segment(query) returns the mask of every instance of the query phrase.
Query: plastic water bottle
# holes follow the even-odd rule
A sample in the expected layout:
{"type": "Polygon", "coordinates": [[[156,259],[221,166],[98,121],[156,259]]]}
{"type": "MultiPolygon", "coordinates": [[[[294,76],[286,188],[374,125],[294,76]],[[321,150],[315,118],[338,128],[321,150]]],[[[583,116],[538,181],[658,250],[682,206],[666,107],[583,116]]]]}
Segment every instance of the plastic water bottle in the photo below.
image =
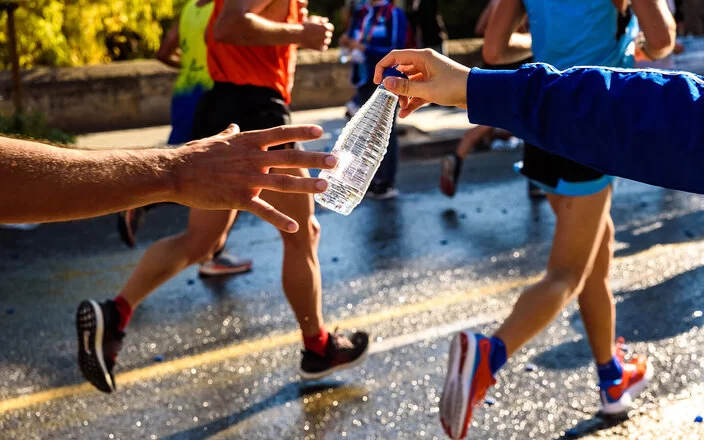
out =
{"type": "MultiPolygon", "coordinates": [[[[371,97],[352,118],[343,129],[332,151],[338,161],[336,167],[330,170],[323,170],[319,176],[328,182],[328,188],[324,193],[315,195],[315,200],[324,207],[344,215],[349,215],[362,200],[386,152],[394,119],[398,97],[380,85],[371,97]]],[[[384,78],[388,76],[406,77],[402,73],[392,68],[387,68],[384,73],[384,78]]]]}

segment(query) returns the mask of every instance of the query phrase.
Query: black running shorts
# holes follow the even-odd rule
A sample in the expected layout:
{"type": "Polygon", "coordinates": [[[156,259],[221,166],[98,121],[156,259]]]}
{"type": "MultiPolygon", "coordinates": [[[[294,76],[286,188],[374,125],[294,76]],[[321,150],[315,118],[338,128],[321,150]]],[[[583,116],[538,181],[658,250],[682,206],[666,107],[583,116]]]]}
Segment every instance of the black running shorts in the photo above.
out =
{"type": "MultiPolygon", "coordinates": [[[[254,130],[266,129],[291,124],[291,116],[289,108],[281,96],[275,90],[265,87],[246,85],[239,85],[223,82],[215,82],[214,87],[203,95],[199,101],[193,121],[193,139],[199,139],[215,135],[223,131],[232,123],[237,124],[242,132],[254,130]]],[[[297,143],[268,148],[272,150],[291,148],[303,149],[301,145],[297,143]]]]}
{"type": "MultiPolygon", "coordinates": [[[[599,192],[612,183],[613,178],[578,163],[547,152],[534,145],[526,144],[524,151],[523,161],[516,164],[516,170],[532,181],[547,192],[555,194],[574,196],[581,196],[594,194],[599,192]]],[[[484,69],[499,70],[516,70],[524,64],[533,62],[532,57],[512,64],[498,65],[485,65],[484,69]]]]}
{"type": "Polygon", "coordinates": [[[523,161],[516,164],[516,170],[549,193],[570,196],[584,196],[598,193],[613,182],[613,177],[604,174],[573,161],[545,151],[534,145],[526,143],[524,148],[523,161]]]}

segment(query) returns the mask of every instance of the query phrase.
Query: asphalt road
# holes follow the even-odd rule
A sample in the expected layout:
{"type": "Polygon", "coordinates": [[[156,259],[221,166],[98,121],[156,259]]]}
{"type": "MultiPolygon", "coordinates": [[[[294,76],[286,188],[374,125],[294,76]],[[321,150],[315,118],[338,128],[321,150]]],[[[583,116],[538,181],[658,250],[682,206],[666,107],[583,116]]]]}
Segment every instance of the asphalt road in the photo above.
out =
{"type": "MultiPolygon", "coordinates": [[[[254,259],[253,273],[221,280],[199,280],[194,266],[170,281],[144,302],[132,319],[117,370],[118,392],[107,397],[84,383],[77,369],[73,321],[76,305],[83,299],[113,297],[150,243],[185,226],[185,208],[168,206],[152,211],[139,235],[139,247],[131,251],[120,242],[113,217],[43,226],[30,232],[0,230],[0,439],[151,439],[340,439],[443,438],[437,411],[451,334],[466,327],[489,333],[508,312],[520,289],[538,277],[547,259],[554,220],[547,204],[528,201],[525,182],[510,170],[517,153],[479,154],[467,164],[460,193],[450,200],[437,191],[438,162],[405,162],[400,171],[401,198],[384,202],[365,201],[349,218],[325,211],[318,215],[324,231],[319,255],[323,266],[325,316],[331,328],[370,330],[374,338],[373,353],[363,366],[317,382],[304,382],[296,375],[300,346],[296,324],[279,287],[281,245],[276,231],[250,215],[242,215],[228,243],[230,250],[254,259]]],[[[571,306],[545,332],[511,359],[488,396],[492,404],[477,411],[469,438],[484,439],[625,438],[632,439],[703,438],[704,426],[693,419],[704,411],[702,306],[704,274],[704,198],[621,181],[616,190],[613,212],[617,227],[617,248],[612,278],[617,300],[618,333],[628,339],[631,351],[648,353],[656,368],[656,376],[629,420],[618,423],[599,419],[596,376],[578,312],[571,306]]]]}

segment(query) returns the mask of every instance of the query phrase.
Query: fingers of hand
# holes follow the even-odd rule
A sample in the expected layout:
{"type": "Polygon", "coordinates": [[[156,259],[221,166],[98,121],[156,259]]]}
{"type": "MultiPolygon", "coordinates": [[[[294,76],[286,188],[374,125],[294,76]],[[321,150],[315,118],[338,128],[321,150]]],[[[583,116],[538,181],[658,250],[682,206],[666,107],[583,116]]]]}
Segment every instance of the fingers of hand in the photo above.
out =
{"type": "Polygon", "coordinates": [[[247,211],[259,217],[263,220],[271,224],[282,231],[292,233],[297,231],[299,227],[298,223],[288,216],[279,211],[270,204],[256,196],[246,206],[247,211]]]}
{"type": "Polygon", "coordinates": [[[399,104],[402,109],[403,109],[407,108],[409,100],[409,98],[405,96],[399,96],[399,104]]]}
{"type": "Polygon", "coordinates": [[[427,103],[428,102],[424,100],[419,98],[410,98],[408,103],[406,107],[401,109],[399,113],[399,117],[404,118],[411,114],[413,112],[427,103]]]}
{"type": "Polygon", "coordinates": [[[409,103],[406,109],[410,114],[412,112],[427,104],[428,102],[427,100],[415,97],[411,98],[410,97],[409,103]]]}
{"type": "Polygon", "coordinates": [[[327,182],[322,179],[294,176],[286,174],[262,174],[251,177],[248,182],[255,188],[285,193],[311,194],[322,193],[327,189],[327,182]]]}
{"type": "Polygon", "coordinates": [[[242,138],[250,145],[263,150],[271,146],[281,145],[294,142],[313,140],[319,138],[323,132],[322,128],[316,125],[289,125],[276,127],[264,130],[251,131],[241,134],[242,138]]]}
{"type": "Polygon", "coordinates": [[[410,77],[415,75],[422,74],[422,72],[417,66],[411,65],[399,65],[395,68],[399,71],[405,74],[410,77]]]}
{"type": "Polygon", "coordinates": [[[288,150],[268,151],[263,154],[263,157],[260,165],[265,168],[305,168],[330,169],[334,167],[338,160],[332,154],[317,152],[309,152],[290,149],[288,150]]]}
{"type": "Polygon", "coordinates": [[[403,50],[395,50],[386,55],[375,67],[374,82],[378,84],[382,82],[383,73],[386,68],[398,65],[407,65],[414,66],[421,71],[424,71],[425,62],[430,57],[432,57],[432,51],[421,50],[405,49],[403,50]]]}
{"type": "Polygon", "coordinates": [[[326,17],[314,15],[310,17],[310,20],[315,22],[317,23],[326,24],[324,23],[329,23],[329,19],[326,17]]]}
{"type": "Polygon", "coordinates": [[[403,78],[395,77],[386,77],[383,82],[384,86],[388,90],[396,94],[403,96],[408,96],[411,92],[411,85],[409,80],[403,78]]]}

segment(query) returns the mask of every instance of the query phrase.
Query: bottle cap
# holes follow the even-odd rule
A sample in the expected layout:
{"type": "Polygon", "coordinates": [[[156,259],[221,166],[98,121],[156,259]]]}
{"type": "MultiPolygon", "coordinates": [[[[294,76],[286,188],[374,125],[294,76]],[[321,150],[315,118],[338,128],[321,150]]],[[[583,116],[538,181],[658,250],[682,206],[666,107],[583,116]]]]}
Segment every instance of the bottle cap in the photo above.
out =
{"type": "Polygon", "coordinates": [[[389,67],[384,70],[382,77],[382,79],[393,76],[394,77],[399,77],[407,79],[409,78],[404,74],[396,69],[392,67],[389,67]]]}

